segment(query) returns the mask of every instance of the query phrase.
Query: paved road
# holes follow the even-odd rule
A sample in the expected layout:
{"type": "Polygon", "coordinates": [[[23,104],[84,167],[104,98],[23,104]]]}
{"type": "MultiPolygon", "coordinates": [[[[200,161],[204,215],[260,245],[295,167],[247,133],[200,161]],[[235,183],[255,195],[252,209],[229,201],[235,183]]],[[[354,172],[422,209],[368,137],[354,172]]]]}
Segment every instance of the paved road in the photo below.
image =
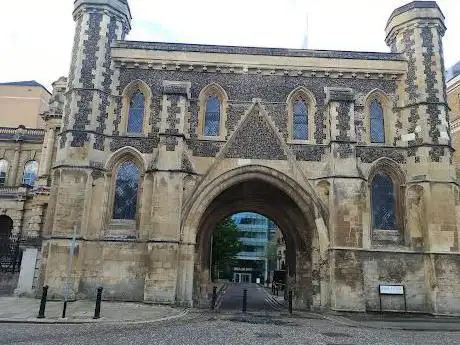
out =
{"type": "Polygon", "coordinates": [[[41,345],[127,345],[131,344],[142,345],[146,344],[165,345],[200,345],[204,344],[221,345],[265,345],[269,344],[288,345],[409,345],[458,345],[460,341],[460,333],[448,332],[422,332],[370,329],[349,327],[322,319],[253,317],[250,315],[245,318],[239,314],[193,313],[184,319],[175,321],[150,324],[109,326],[105,325],[44,325],[0,324],[0,344],[41,345]]]}
{"type": "Polygon", "coordinates": [[[264,288],[256,284],[248,284],[240,283],[238,284],[230,284],[223,296],[222,301],[218,309],[221,311],[241,311],[242,307],[244,290],[247,289],[247,312],[262,312],[279,311],[285,308],[278,303],[277,303],[264,288]]]}

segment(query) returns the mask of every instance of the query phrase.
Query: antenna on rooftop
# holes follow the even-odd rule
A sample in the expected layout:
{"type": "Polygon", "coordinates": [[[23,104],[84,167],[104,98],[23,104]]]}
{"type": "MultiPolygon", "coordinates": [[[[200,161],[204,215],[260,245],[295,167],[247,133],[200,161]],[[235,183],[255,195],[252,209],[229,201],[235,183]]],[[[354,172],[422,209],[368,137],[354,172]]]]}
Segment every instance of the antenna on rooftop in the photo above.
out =
{"type": "Polygon", "coordinates": [[[306,21],[305,32],[302,44],[302,49],[308,49],[308,12],[306,12],[306,21]]]}

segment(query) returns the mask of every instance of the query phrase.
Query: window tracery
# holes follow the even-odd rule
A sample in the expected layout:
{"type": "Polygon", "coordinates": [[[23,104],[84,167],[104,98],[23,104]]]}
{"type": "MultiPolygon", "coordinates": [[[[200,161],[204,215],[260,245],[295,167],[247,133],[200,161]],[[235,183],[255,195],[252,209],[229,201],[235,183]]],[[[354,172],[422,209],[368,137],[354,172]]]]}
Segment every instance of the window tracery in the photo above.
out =
{"type": "Polygon", "coordinates": [[[143,127],[145,108],[145,96],[139,89],[131,96],[130,101],[128,116],[128,120],[127,131],[129,133],[140,133],[143,131],[143,127]]]}
{"type": "Polygon", "coordinates": [[[127,160],[120,165],[117,171],[115,185],[113,211],[113,219],[135,220],[137,211],[139,185],[140,179],[140,170],[134,162],[127,160]]]}
{"type": "Polygon", "coordinates": [[[385,143],[385,133],[384,112],[383,107],[381,103],[377,98],[371,101],[369,110],[370,116],[370,139],[372,143],[385,143]]]}

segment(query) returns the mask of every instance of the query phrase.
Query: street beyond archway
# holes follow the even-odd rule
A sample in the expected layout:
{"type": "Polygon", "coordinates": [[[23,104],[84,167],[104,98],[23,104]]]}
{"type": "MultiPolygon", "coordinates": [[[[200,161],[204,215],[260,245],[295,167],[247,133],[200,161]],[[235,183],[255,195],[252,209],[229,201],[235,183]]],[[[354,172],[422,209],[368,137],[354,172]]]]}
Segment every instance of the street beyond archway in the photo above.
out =
{"type": "Polygon", "coordinates": [[[272,295],[269,290],[257,284],[243,283],[238,284],[230,284],[226,289],[217,307],[217,310],[223,312],[229,312],[242,311],[244,290],[247,290],[247,305],[246,303],[247,312],[266,312],[264,313],[286,311],[287,306],[281,293],[277,296],[272,295]]]}

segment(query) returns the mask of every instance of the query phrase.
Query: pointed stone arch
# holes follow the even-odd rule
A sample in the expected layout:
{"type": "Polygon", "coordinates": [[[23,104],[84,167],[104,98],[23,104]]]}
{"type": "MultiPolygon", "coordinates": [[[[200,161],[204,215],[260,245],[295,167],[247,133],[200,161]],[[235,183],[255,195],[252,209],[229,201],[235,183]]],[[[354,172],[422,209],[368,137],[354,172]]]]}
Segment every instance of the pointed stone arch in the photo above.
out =
{"type": "Polygon", "coordinates": [[[110,174],[118,163],[122,161],[126,160],[130,158],[135,161],[138,165],[140,169],[142,174],[147,170],[148,165],[141,152],[135,148],[131,146],[125,146],[115,151],[108,159],[104,167],[108,174],[110,174]]]}
{"type": "Polygon", "coordinates": [[[149,129],[149,120],[153,95],[151,89],[143,80],[137,79],[128,84],[124,89],[122,93],[122,97],[121,122],[120,126],[121,130],[121,134],[126,134],[127,132],[128,121],[130,105],[131,97],[139,90],[144,96],[144,106],[143,127],[143,131],[139,134],[142,135],[148,133],[149,129]]]}
{"type": "Polygon", "coordinates": [[[210,94],[212,94],[217,95],[223,102],[224,100],[228,101],[228,97],[227,93],[223,87],[220,84],[213,82],[204,87],[200,92],[199,97],[200,100],[204,99],[204,98],[210,94]]]}
{"type": "Polygon", "coordinates": [[[224,140],[227,135],[226,123],[227,119],[228,103],[228,96],[224,88],[217,83],[213,83],[206,85],[200,92],[198,100],[199,104],[198,117],[198,123],[197,134],[200,139],[209,140],[224,140]],[[216,136],[206,136],[204,132],[205,127],[206,113],[207,100],[213,96],[217,97],[219,101],[220,107],[219,130],[219,134],[216,136]]]}
{"type": "Polygon", "coordinates": [[[111,229],[122,225],[126,232],[122,235],[131,236],[137,236],[137,231],[140,224],[140,211],[142,208],[142,203],[141,192],[143,189],[145,173],[147,170],[147,163],[140,152],[136,148],[129,146],[119,149],[110,156],[105,165],[106,174],[106,195],[105,199],[107,204],[104,220],[105,227],[109,229],[109,234],[111,229]],[[130,161],[135,165],[139,171],[139,176],[137,184],[137,189],[136,210],[134,219],[124,220],[114,220],[113,215],[117,177],[118,171],[123,164],[130,161]]]}
{"type": "Polygon", "coordinates": [[[288,121],[288,141],[292,143],[314,143],[315,124],[316,104],[316,99],[313,93],[304,86],[299,86],[290,92],[286,100],[287,107],[288,121]],[[294,134],[294,106],[295,102],[300,100],[306,103],[307,109],[307,120],[308,136],[306,140],[295,139],[294,134]]]}
{"type": "Polygon", "coordinates": [[[367,177],[368,183],[372,179],[376,172],[383,171],[390,175],[394,179],[403,185],[405,184],[406,178],[406,174],[401,168],[400,164],[390,158],[386,157],[382,157],[374,161],[368,172],[367,177]]]}
{"type": "MultiPolygon", "coordinates": [[[[288,191],[288,193],[299,206],[305,213],[311,217],[309,220],[314,222],[316,218],[328,219],[330,213],[324,207],[320,200],[316,200],[315,196],[310,194],[292,178],[281,172],[270,167],[259,165],[248,165],[233,169],[220,174],[213,179],[199,185],[193,192],[193,196],[184,205],[181,222],[181,240],[188,242],[193,242],[195,238],[196,234],[193,229],[197,229],[200,220],[199,218],[215,197],[224,190],[229,187],[252,176],[263,180],[276,186],[282,190],[288,191]]],[[[321,228],[321,238],[329,242],[329,234],[321,228]]]]}
{"type": "MultiPolygon", "coordinates": [[[[392,108],[391,101],[389,97],[383,90],[376,88],[369,92],[365,97],[364,107],[365,138],[365,142],[369,144],[371,143],[371,135],[370,134],[371,128],[370,124],[371,118],[371,113],[370,109],[373,101],[377,101],[381,106],[383,111],[384,131],[385,139],[384,137],[384,142],[380,144],[384,145],[388,145],[392,143],[393,137],[393,133],[392,129],[393,123],[392,108]]],[[[378,144],[380,143],[372,143],[373,144],[378,144]]]]}
{"type": "Polygon", "coordinates": [[[398,163],[391,159],[386,157],[382,157],[373,163],[370,169],[367,177],[369,194],[369,208],[371,217],[370,222],[370,232],[371,244],[378,245],[384,245],[391,244],[400,245],[407,244],[407,235],[405,230],[406,226],[405,222],[406,176],[398,163]],[[390,178],[393,185],[393,190],[395,202],[394,211],[395,213],[396,229],[386,230],[382,230],[374,228],[373,191],[373,182],[375,177],[380,174],[387,176],[390,178]]]}
{"type": "Polygon", "coordinates": [[[325,221],[327,214],[315,196],[309,195],[294,179],[275,169],[260,165],[248,165],[224,172],[205,184],[201,184],[199,188],[194,190],[189,201],[183,208],[181,220],[181,243],[186,243],[196,249],[194,257],[194,285],[192,289],[190,281],[184,279],[191,274],[180,274],[178,285],[184,287],[189,286],[185,291],[193,292],[194,298],[206,298],[209,286],[209,264],[208,260],[210,235],[216,224],[225,217],[238,212],[245,211],[256,212],[266,216],[278,224],[286,239],[286,244],[289,253],[288,260],[290,283],[296,289],[298,305],[309,308],[312,302],[311,279],[307,282],[304,278],[309,276],[312,265],[312,245],[314,237],[321,252],[327,252],[329,245],[329,236],[325,221]],[[282,203],[283,207],[277,206],[277,202],[282,203]]]}
{"type": "MultiPolygon", "coordinates": [[[[280,144],[277,150],[284,153],[292,169],[292,176],[290,178],[298,184],[301,184],[300,189],[304,191],[308,195],[318,202],[318,208],[323,216],[324,220],[329,220],[329,209],[319,196],[316,189],[312,185],[298,165],[295,158],[282,136],[278,131],[276,126],[262,104],[260,99],[255,98],[252,103],[245,112],[226,144],[220,151],[213,163],[209,168],[206,173],[196,185],[192,194],[197,196],[202,189],[207,187],[216,178],[222,175],[221,165],[223,161],[229,158],[239,158],[243,159],[240,163],[247,166],[249,163],[253,167],[258,166],[280,172],[267,166],[250,163],[254,159],[244,159],[249,157],[244,156],[234,157],[236,156],[229,157],[228,152],[233,143],[238,142],[238,138],[244,130],[243,124],[253,121],[252,116],[256,115],[261,117],[266,124],[267,129],[270,131],[270,135],[266,135],[261,142],[266,142],[270,138],[280,144]]],[[[187,209],[187,206],[191,201],[190,197],[184,204],[184,210],[187,209]]],[[[256,160],[260,160],[260,157],[252,157],[256,160]]],[[[241,148],[241,141],[237,144],[241,148]]]]}

